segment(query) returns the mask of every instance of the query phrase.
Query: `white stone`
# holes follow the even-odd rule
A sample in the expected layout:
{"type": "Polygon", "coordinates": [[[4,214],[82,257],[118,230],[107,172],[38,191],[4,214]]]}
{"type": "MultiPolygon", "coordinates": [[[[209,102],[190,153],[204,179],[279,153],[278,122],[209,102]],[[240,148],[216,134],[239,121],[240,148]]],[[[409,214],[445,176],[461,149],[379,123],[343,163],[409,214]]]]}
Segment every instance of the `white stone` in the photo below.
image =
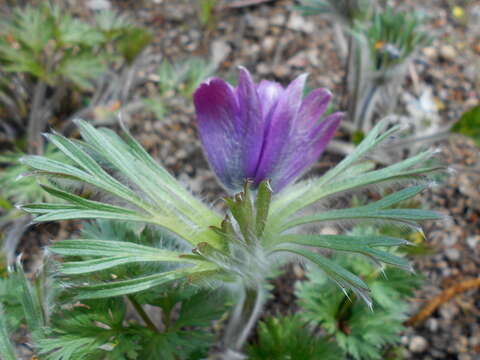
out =
{"type": "Polygon", "coordinates": [[[414,353],[420,353],[424,352],[427,348],[428,347],[428,343],[426,339],[420,336],[414,336],[411,340],[409,346],[409,350],[413,352],[414,353]]]}
{"type": "Polygon", "coordinates": [[[229,55],[231,51],[231,47],[226,41],[222,40],[216,40],[212,42],[211,47],[211,52],[212,56],[211,61],[213,64],[214,68],[217,68],[229,55]]]}
{"type": "Polygon", "coordinates": [[[90,0],[87,2],[87,6],[92,10],[97,11],[102,11],[111,9],[111,5],[110,1],[106,0],[90,0]]]}

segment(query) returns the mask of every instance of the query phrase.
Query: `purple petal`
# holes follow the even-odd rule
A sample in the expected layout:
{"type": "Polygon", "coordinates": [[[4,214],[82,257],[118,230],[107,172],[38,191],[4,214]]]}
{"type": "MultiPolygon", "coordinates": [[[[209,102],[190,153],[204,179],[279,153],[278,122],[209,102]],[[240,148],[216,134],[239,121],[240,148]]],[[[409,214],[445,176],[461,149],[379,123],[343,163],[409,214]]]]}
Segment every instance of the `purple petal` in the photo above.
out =
{"type": "Polygon", "coordinates": [[[232,87],[222,79],[214,78],[200,85],[194,94],[194,103],[197,115],[198,128],[203,147],[210,164],[216,174],[224,185],[230,189],[234,189],[242,185],[243,181],[241,171],[239,171],[242,161],[242,150],[239,144],[240,139],[236,128],[238,121],[238,114],[239,110],[236,96],[232,87]]]}
{"type": "Polygon", "coordinates": [[[262,80],[257,86],[257,92],[260,99],[262,108],[262,113],[265,120],[274,108],[284,90],[282,86],[279,83],[266,80],[262,80]]]}
{"type": "Polygon", "coordinates": [[[303,100],[299,113],[297,123],[295,127],[299,132],[308,131],[317,125],[319,120],[326,110],[330,101],[332,97],[331,92],[327,89],[322,88],[318,88],[310,92],[308,96],[303,100]]]}
{"type": "Polygon", "coordinates": [[[290,183],[302,175],[309,167],[315,163],[320,155],[324,150],[334,135],[337,128],[343,116],[343,113],[337,112],[327,117],[308,134],[303,139],[303,141],[299,141],[296,146],[291,147],[289,159],[285,159],[286,166],[282,169],[278,169],[275,173],[275,176],[272,180],[272,186],[277,192],[290,183]]]}
{"type": "Polygon", "coordinates": [[[298,77],[292,82],[289,85],[281,95],[275,107],[271,116],[268,120],[267,129],[264,146],[262,153],[260,162],[255,177],[255,183],[258,184],[263,180],[271,177],[273,171],[277,164],[285,155],[286,146],[290,140],[289,139],[291,133],[302,102],[303,89],[305,85],[307,75],[303,74],[298,77]]]}
{"type": "Polygon", "coordinates": [[[243,175],[247,178],[254,178],[256,169],[257,168],[262,148],[265,129],[265,124],[263,123],[261,103],[257,93],[256,86],[252,80],[249,71],[243,67],[240,67],[239,85],[236,91],[239,107],[239,116],[236,127],[240,142],[238,145],[242,148],[243,164],[243,175]]]}

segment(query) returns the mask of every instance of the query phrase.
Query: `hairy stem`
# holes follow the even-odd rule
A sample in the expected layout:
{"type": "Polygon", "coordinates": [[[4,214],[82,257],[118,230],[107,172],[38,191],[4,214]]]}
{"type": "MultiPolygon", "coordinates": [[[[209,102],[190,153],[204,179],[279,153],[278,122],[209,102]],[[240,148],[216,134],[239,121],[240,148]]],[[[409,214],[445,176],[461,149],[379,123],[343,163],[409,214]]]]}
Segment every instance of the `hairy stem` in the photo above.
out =
{"type": "Polygon", "coordinates": [[[221,355],[221,359],[228,360],[234,360],[243,358],[241,351],[246,342],[251,331],[255,325],[262,311],[266,296],[263,286],[260,284],[255,288],[248,288],[244,290],[243,295],[240,300],[236,305],[233,311],[225,333],[224,342],[225,349],[223,354],[221,355]]]}
{"type": "Polygon", "coordinates": [[[133,295],[127,295],[128,298],[139,315],[145,323],[147,327],[151,330],[156,333],[160,332],[158,329],[149,317],[141,305],[136,300],[133,295]]]}
{"type": "Polygon", "coordinates": [[[249,319],[243,328],[237,340],[236,345],[236,350],[241,350],[247,339],[251,331],[259,317],[262,311],[265,300],[265,293],[262,287],[259,285],[257,289],[253,289],[247,292],[247,299],[250,300],[248,305],[253,304],[249,319]]]}
{"type": "Polygon", "coordinates": [[[375,108],[376,100],[379,88],[380,86],[374,85],[370,90],[365,98],[365,101],[363,102],[359,119],[361,119],[361,127],[356,130],[360,130],[366,133],[373,127],[372,121],[371,120],[374,108],[375,108]]]}
{"type": "Polygon", "coordinates": [[[36,154],[41,155],[43,151],[43,144],[41,132],[44,130],[46,120],[48,119],[45,115],[43,110],[44,110],[42,105],[45,101],[45,97],[47,88],[47,83],[39,79],[35,87],[34,92],[32,103],[32,107],[29,115],[27,131],[28,151],[29,154],[36,154]]]}
{"type": "Polygon", "coordinates": [[[348,36],[348,40],[346,54],[346,59],[344,68],[343,85],[343,91],[341,100],[343,107],[348,107],[349,100],[348,98],[350,78],[353,75],[351,70],[353,67],[354,56],[353,51],[354,51],[353,36],[349,34],[348,36]]]}

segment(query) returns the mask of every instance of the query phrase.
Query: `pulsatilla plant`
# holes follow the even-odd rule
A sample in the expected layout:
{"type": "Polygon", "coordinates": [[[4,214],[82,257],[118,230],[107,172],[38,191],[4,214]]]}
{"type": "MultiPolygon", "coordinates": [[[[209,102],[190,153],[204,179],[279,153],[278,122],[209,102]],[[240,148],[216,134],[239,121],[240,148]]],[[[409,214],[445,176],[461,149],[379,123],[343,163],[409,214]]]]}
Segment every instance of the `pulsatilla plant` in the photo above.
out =
{"type": "Polygon", "coordinates": [[[379,112],[388,115],[394,111],[399,97],[399,92],[406,76],[408,67],[415,51],[429,43],[431,39],[427,33],[421,30],[423,20],[417,13],[412,14],[397,11],[387,6],[385,10],[375,12],[368,23],[356,23],[353,29],[354,36],[357,42],[351,60],[348,83],[351,100],[350,119],[353,123],[355,131],[368,132],[373,126],[373,116],[379,112]]]}
{"type": "Polygon", "coordinates": [[[342,288],[349,289],[370,304],[368,285],[360,278],[317,250],[325,249],[362,254],[375,261],[409,269],[408,261],[382,249],[407,244],[406,240],[381,234],[369,236],[351,234],[325,235],[302,233],[302,225],[328,222],[387,221],[400,226],[416,227],[419,221],[440,219],[438,214],[428,210],[391,208],[394,204],[419,194],[428,184],[428,176],[442,168],[430,162],[433,151],[427,151],[387,167],[376,170],[373,163],[364,159],[366,154],[398,132],[398,127],[386,128],[386,122],[379,123],[366,137],[355,151],[321,177],[292,183],[300,173],[313,163],[331,137],[339,121],[339,114],[322,117],[331,94],[322,89],[315,90],[302,101],[301,95],[305,79],[302,75],[285,89],[273,82],[254,84],[246,70],[241,68],[239,85],[236,89],[219,79],[212,79],[201,85],[194,96],[200,133],[207,156],[220,181],[233,194],[225,200],[228,210],[222,214],[197,199],[152,158],[125,129],[121,137],[107,128],[96,129],[85,121],[77,121],[82,140],[70,140],[56,133],[47,135],[48,140],[64,153],[69,161],[57,161],[38,156],[27,156],[22,161],[48,181],[42,184],[45,191],[61,199],[62,203],[38,203],[22,205],[23,210],[36,215],[35,222],[75,219],[107,219],[152,224],[183,245],[175,249],[130,243],[98,239],[81,239],[56,242],[50,250],[66,258],[59,269],[71,282],[77,276],[82,276],[82,282],[73,283],[71,290],[76,300],[116,297],[141,292],[171,283],[231,290],[237,299],[225,331],[223,358],[242,358],[241,350],[263,307],[266,297],[266,279],[274,267],[296,258],[314,263],[342,288]],[[416,184],[368,204],[353,208],[306,212],[319,202],[373,185],[387,185],[399,182],[416,184]],[[132,277],[120,269],[142,263],[147,264],[169,263],[165,270],[132,277]],[[103,280],[93,276],[100,271],[109,271],[112,276],[103,280]],[[82,186],[82,196],[72,190],[76,182],[82,186]],[[99,192],[105,197],[88,198],[84,195],[99,192]]]}

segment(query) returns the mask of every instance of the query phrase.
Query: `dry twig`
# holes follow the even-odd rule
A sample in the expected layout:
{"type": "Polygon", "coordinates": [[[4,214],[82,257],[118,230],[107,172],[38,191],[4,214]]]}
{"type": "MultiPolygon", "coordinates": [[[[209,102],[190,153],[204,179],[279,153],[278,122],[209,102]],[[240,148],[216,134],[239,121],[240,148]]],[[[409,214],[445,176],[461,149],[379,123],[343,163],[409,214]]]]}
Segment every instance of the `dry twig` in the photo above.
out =
{"type": "Polygon", "coordinates": [[[423,322],[441,305],[447,302],[456,296],[462,293],[475,288],[480,287],[480,278],[475,278],[477,279],[472,279],[463,281],[452,286],[444,290],[442,293],[435,297],[424,307],[415,315],[410,318],[405,324],[409,326],[414,326],[419,324],[423,322]]]}

